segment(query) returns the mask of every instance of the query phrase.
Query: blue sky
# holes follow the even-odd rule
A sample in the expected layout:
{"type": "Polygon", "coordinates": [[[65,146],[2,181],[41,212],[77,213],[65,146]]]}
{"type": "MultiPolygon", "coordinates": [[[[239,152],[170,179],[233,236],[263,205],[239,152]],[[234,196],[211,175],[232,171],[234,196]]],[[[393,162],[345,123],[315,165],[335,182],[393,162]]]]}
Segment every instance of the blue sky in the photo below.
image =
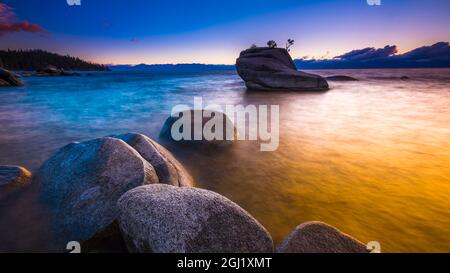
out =
{"type": "Polygon", "coordinates": [[[169,63],[190,62],[213,63],[233,63],[241,50],[254,43],[264,45],[268,39],[275,39],[281,47],[288,38],[296,39],[296,43],[291,53],[295,57],[307,56],[316,58],[336,56],[357,48],[363,48],[368,46],[381,47],[388,45],[397,45],[401,53],[423,45],[429,45],[439,41],[450,41],[450,0],[383,0],[380,7],[369,6],[365,0],[287,0],[269,1],[263,0],[191,1],[93,0],[81,0],[82,6],[68,6],[65,0],[6,0],[1,2],[9,8],[9,17],[6,21],[8,31],[0,32],[0,48],[40,48],[64,54],[74,55],[100,63],[169,63]],[[20,26],[21,21],[41,27],[30,32],[30,25],[20,26]]]}

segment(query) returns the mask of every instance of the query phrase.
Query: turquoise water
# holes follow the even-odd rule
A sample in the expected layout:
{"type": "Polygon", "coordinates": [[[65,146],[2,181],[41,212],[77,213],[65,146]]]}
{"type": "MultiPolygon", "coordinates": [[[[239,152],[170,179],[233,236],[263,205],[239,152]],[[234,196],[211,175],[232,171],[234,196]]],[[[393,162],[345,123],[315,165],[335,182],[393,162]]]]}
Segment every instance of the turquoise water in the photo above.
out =
{"type": "MultiPolygon", "coordinates": [[[[450,251],[450,99],[450,69],[430,69],[426,70],[365,70],[315,71],[323,75],[336,75],[343,74],[360,78],[360,82],[331,82],[331,91],[322,93],[280,92],[248,92],[235,72],[209,72],[194,74],[162,74],[101,72],[89,77],[25,77],[26,87],[0,89],[0,164],[17,164],[34,171],[58,148],[70,142],[133,131],[144,133],[157,140],[162,124],[176,104],[192,104],[195,96],[201,96],[205,103],[232,104],[280,104],[280,147],[276,152],[262,153],[254,142],[239,142],[227,150],[215,153],[188,152],[177,146],[167,146],[194,176],[198,186],[219,192],[245,208],[267,228],[277,243],[298,224],[312,220],[324,221],[365,242],[375,240],[380,242],[384,251],[427,252],[450,251]],[[410,80],[401,80],[400,76],[409,76],[410,80]]],[[[34,202],[35,193],[31,192],[3,200],[0,209],[0,251],[46,251],[56,241],[47,226],[49,220],[39,204],[34,202]]]]}
{"type": "Polygon", "coordinates": [[[121,132],[138,131],[156,137],[162,124],[174,105],[182,103],[193,104],[193,96],[201,96],[206,101],[238,101],[242,94],[242,87],[233,73],[225,74],[208,73],[207,75],[184,75],[132,73],[107,73],[103,72],[91,77],[56,77],[52,78],[40,77],[24,78],[28,86],[0,90],[0,128],[2,151],[0,157],[0,163],[21,164],[28,168],[34,169],[54,150],[64,143],[121,132]]]}

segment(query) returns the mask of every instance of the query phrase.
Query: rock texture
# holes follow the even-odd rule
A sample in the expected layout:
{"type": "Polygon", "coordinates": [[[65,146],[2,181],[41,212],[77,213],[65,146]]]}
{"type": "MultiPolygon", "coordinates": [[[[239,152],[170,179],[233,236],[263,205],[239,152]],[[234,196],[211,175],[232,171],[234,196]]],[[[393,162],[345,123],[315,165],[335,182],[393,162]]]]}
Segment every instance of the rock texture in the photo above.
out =
{"type": "Polygon", "coordinates": [[[5,165],[0,165],[0,188],[6,187],[9,188],[16,188],[21,187],[28,184],[32,182],[32,176],[30,172],[24,168],[19,166],[5,165]]]}
{"type": "Polygon", "coordinates": [[[120,139],[124,141],[132,147],[148,162],[153,166],[158,176],[160,184],[161,183],[177,186],[193,186],[194,183],[192,178],[182,165],[174,158],[172,154],[163,147],[151,139],[144,135],[135,133],[130,133],[126,134],[110,136],[112,137],[120,139]]]}
{"type": "Polygon", "coordinates": [[[273,252],[273,244],[269,233],[251,216],[236,204],[222,196],[210,191],[195,188],[177,187],[161,184],[155,184],[138,187],[125,193],[118,201],[119,215],[118,220],[121,231],[128,249],[132,252],[181,253],[236,253],[259,252],[273,252]]]}
{"type": "MultiPolygon", "coordinates": [[[[221,147],[230,145],[233,141],[232,140],[237,138],[237,131],[231,119],[222,112],[203,110],[191,110],[178,113],[178,117],[169,116],[165,122],[161,130],[160,135],[161,139],[192,146],[205,148],[206,147],[221,147]],[[216,139],[208,140],[203,134],[201,140],[194,140],[194,128],[199,127],[204,128],[205,124],[212,119],[214,114],[219,115],[223,121],[222,126],[221,139],[216,139]],[[190,140],[183,139],[179,140],[174,139],[171,132],[173,125],[186,115],[190,120],[190,135],[190,140]],[[202,118],[195,120],[195,114],[202,118]]],[[[186,128],[182,128],[181,131],[186,130],[186,128]]]]}
{"type": "Polygon", "coordinates": [[[55,230],[70,239],[82,241],[90,238],[98,232],[103,230],[113,222],[117,215],[117,201],[123,193],[133,188],[146,184],[159,182],[157,175],[153,167],[136,151],[122,140],[107,137],[79,143],[72,143],[62,148],[42,165],[37,175],[37,179],[41,187],[41,197],[54,212],[55,230]]]}
{"type": "Polygon", "coordinates": [[[282,253],[368,253],[364,244],[345,234],[333,227],[324,223],[318,222],[307,222],[296,227],[277,248],[277,252],[282,253]]]}
{"type": "Polygon", "coordinates": [[[0,67],[0,86],[23,86],[24,84],[20,79],[20,77],[14,73],[8,70],[4,69],[0,67]]]}
{"type": "Polygon", "coordinates": [[[241,52],[239,57],[236,61],[236,66],[238,74],[245,82],[248,89],[253,90],[283,90],[306,91],[324,91],[329,89],[327,81],[321,76],[298,71],[290,55],[285,49],[279,48],[257,47],[245,50],[241,52]]]}

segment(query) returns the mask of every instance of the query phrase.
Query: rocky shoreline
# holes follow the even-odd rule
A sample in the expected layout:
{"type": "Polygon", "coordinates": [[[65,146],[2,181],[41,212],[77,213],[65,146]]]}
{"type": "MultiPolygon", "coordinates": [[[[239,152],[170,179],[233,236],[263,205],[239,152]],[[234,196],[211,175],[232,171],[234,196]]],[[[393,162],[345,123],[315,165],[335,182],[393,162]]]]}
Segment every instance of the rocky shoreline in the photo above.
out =
{"type": "Polygon", "coordinates": [[[190,175],[171,153],[153,140],[142,134],[130,133],[126,134],[110,136],[78,143],[71,143],[56,151],[40,168],[32,177],[30,172],[21,167],[13,166],[0,166],[0,198],[10,191],[16,191],[26,187],[31,183],[38,184],[41,200],[52,212],[52,232],[68,240],[82,242],[82,251],[87,252],[106,252],[115,251],[108,246],[117,242],[124,244],[123,251],[138,253],[271,253],[355,253],[368,252],[364,244],[328,225],[317,222],[304,223],[295,228],[278,246],[274,246],[271,235],[256,219],[238,205],[220,194],[208,190],[196,188],[194,179],[190,175]]]}
{"type": "Polygon", "coordinates": [[[0,66],[0,87],[7,86],[23,86],[24,84],[21,80],[19,76],[13,72],[10,71],[2,68],[0,66]]]}
{"type": "Polygon", "coordinates": [[[30,77],[34,76],[39,77],[50,77],[61,76],[68,77],[81,76],[85,75],[88,76],[92,76],[92,73],[83,74],[76,72],[68,72],[60,68],[56,68],[56,67],[49,65],[41,69],[36,70],[35,72],[31,72],[25,71],[21,72],[21,76],[13,72],[0,67],[0,87],[12,87],[23,86],[25,85],[21,78],[22,77],[30,77]]]}

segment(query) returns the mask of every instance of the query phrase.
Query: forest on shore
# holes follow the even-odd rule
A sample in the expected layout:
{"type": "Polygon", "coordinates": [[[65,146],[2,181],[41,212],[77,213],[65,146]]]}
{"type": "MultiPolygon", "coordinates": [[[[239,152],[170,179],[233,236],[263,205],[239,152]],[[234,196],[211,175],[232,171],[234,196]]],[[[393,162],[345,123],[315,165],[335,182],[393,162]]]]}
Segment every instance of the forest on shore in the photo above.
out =
{"type": "Polygon", "coordinates": [[[68,55],[65,56],[37,49],[35,50],[0,50],[0,67],[10,70],[14,70],[33,71],[38,70],[50,65],[60,69],[69,70],[96,71],[102,71],[109,70],[107,66],[86,61],[83,60],[77,57],[73,57],[68,55]]]}

